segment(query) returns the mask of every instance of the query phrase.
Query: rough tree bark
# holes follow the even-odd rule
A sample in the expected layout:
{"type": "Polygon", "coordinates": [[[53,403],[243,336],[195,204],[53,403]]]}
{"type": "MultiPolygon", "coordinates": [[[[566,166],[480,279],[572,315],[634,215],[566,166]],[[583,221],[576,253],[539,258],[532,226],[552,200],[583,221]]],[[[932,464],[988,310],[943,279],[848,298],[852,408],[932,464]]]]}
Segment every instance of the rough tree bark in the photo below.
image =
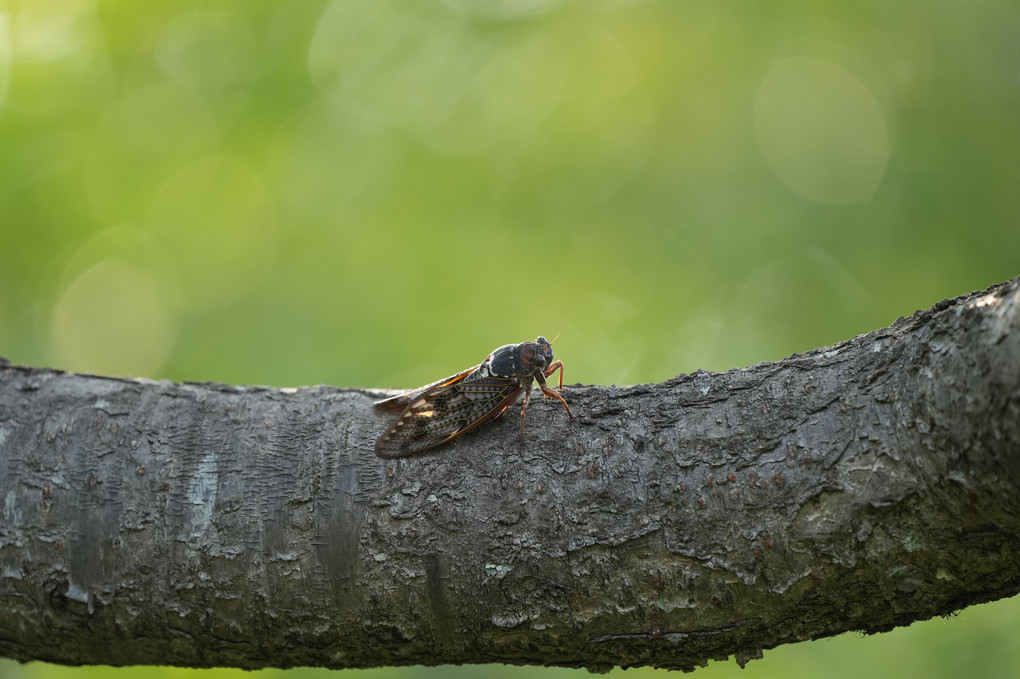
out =
{"type": "Polygon", "coordinates": [[[578,421],[570,423],[558,404],[533,402],[523,442],[515,415],[499,419],[430,454],[394,462],[377,459],[371,445],[392,416],[371,407],[381,392],[326,387],[282,389],[115,379],[8,365],[0,367],[0,491],[5,516],[0,531],[0,655],[65,663],[361,667],[381,665],[501,662],[608,668],[641,665],[686,669],[733,654],[741,663],[776,645],[854,630],[877,632],[1018,592],[1020,571],[1020,279],[940,304],[891,326],[825,349],[722,374],[699,372],[652,385],[572,388],[565,392],[578,421]]]}

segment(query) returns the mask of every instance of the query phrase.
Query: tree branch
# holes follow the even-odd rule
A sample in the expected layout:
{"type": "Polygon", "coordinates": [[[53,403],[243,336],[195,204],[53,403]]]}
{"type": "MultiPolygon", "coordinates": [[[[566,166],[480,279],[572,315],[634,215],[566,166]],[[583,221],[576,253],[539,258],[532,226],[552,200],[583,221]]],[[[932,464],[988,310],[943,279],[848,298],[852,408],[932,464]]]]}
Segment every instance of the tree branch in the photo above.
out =
{"type": "Polygon", "coordinates": [[[854,631],[876,632],[1019,592],[1020,578],[1020,278],[941,304],[891,326],[825,349],[722,374],[699,372],[652,385],[570,388],[565,394],[578,421],[571,424],[557,404],[532,403],[523,442],[514,416],[492,422],[429,454],[393,462],[376,458],[371,446],[393,415],[371,408],[380,392],[326,387],[281,389],[104,378],[8,365],[0,366],[0,491],[5,507],[0,537],[0,655],[62,663],[353,667],[387,665],[500,662],[608,668],[641,665],[686,669],[734,654],[741,663],[778,644],[854,631]]]}

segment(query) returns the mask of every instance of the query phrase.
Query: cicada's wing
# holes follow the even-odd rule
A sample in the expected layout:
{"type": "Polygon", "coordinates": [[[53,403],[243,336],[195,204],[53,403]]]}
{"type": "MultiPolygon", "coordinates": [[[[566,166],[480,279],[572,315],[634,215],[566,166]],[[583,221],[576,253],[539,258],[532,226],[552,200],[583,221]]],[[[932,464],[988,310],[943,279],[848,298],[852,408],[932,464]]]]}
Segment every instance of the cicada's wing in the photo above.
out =
{"type": "Polygon", "coordinates": [[[427,391],[451,384],[462,380],[473,372],[477,370],[479,366],[474,366],[456,374],[426,385],[412,391],[375,402],[374,406],[384,409],[396,409],[401,410],[406,408],[409,404],[427,391]]]}
{"type": "Polygon", "coordinates": [[[375,453],[381,458],[395,458],[408,456],[433,448],[449,441],[498,415],[515,400],[522,388],[521,381],[513,377],[486,377],[467,381],[462,377],[455,381],[442,381],[424,391],[412,392],[415,396],[396,420],[379,438],[375,445],[375,453]]]}

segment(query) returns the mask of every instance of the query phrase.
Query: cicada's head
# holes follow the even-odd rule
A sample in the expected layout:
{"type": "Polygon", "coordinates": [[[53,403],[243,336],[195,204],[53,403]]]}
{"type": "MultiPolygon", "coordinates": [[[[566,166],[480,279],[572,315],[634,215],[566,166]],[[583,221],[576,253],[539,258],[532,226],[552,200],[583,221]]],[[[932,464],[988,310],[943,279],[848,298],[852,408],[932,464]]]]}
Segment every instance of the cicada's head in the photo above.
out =
{"type": "Polygon", "coordinates": [[[553,361],[554,356],[551,344],[545,337],[539,336],[535,343],[536,347],[531,366],[534,371],[544,371],[553,361]]]}

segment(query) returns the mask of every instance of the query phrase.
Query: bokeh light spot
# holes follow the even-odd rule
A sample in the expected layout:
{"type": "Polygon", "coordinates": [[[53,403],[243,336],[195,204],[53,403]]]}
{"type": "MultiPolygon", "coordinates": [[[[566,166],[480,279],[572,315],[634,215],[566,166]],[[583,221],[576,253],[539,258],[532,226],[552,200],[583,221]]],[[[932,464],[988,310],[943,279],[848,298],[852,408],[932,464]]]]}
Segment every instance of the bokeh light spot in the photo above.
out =
{"type": "Polygon", "coordinates": [[[15,20],[15,41],[18,59],[27,61],[46,62],[81,53],[90,38],[89,26],[94,14],[94,6],[92,2],[76,0],[34,0],[30,2],[21,3],[15,20]]]}
{"type": "Polygon", "coordinates": [[[12,56],[13,49],[10,29],[7,14],[0,11],[0,112],[1,114],[6,105],[9,90],[12,56]]]}
{"type": "Polygon", "coordinates": [[[515,156],[531,141],[538,130],[550,120],[561,100],[569,67],[559,47],[544,32],[524,37],[498,35],[466,58],[463,95],[445,123],[421,134],[421,142],[448,152],[470,153],[497,149],[500,153],[515,156]]]}
{"type": "Polygon", "coordinates": [[[443,4],[468,14],[491,20],[502,20],[506,21],[523,19],[547,12],[560,4],[563,0],[443,0],[443,4]]]}
{"type": "Polygon", "coordinates": [[[309,51],[309,70],[313,83],[336,102],[350,106],[368,119],[417,127],[433,125],[444,120],[460,95],[463,87],[462,68],[466,58],[476,46],[477,40],[462,20],[448,12],[439,11],[423,3],[403,4],[334,2],[326,11],[319,23],[309,51]]]}
{"type": "Polygon", "coordinates": [[[254,33],[231,12],[215,10],[201,10],[186,13],[169,23],[164,29],[155,47],[154,56],[161,71],[180,84],[203,91],[222,95],[225,88],[234,88],[253,81],[262,70],[262,59],[254,33]]]}
{"type": "Polygon", "coordinates": [[[824,204],[844,204],[864,202],[872,197],[880,184],[889,154],[889,142],[885,119],[876,100],[866,86],[850,72],[827,61],[805,58],[783,58],[775,61],[761,83],[754,106],[754,121],[759,146],[770,167],[786,186],[802,197],[824,204]]]}
{"type": "Polygon", "coordinates": [[[173,324],[170,315],[163,305],[152,281],[134,267],[118,259],[107,259],[90,268],[65,288],[53,310],[51,326],[51,345],[58,358],[56,364],[73,370],[103,374],[147,376],[155,374],[168,356],[172,346],[173,324]]]}

